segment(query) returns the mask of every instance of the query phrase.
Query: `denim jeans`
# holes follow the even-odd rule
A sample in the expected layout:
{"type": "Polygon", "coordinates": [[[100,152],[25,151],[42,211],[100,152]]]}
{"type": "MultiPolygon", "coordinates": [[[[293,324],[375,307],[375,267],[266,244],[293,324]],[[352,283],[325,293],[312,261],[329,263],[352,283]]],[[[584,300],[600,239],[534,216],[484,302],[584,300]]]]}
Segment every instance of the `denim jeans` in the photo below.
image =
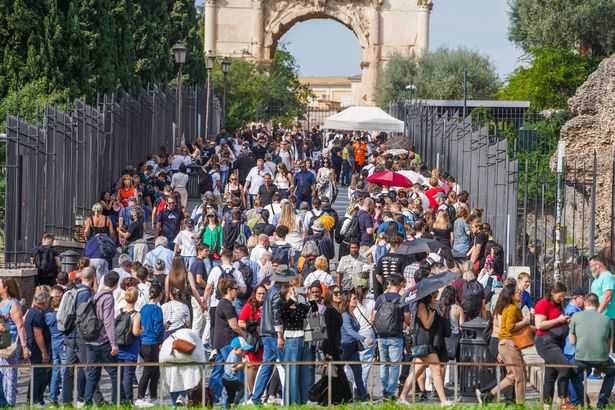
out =
{"type": "Polygon", "coordinates": [[[352,178],[352,168],[351,164],[347,161],[343,161],[342,164],[342,172],[341,183],[344,185],[350,185],[352,178]]]}
{"type": "MultiPolygon", "coordinates": [[[[363,344],[364,350],[359,352],[359,357],[361,362],[372,362],[374,357],[376,348],[376,343],[369,345],[363,344]]],[[[371,371],[372,365],[371,363],[364,363],[361,365],[362,369],[362,377],[364,386],[368,387],[369,376],[371,371]]],[[[359,331],[359,334],[368,338],[375,340],[375,334],[372,328],[367,328],[369,329],[359,331]]]]}
{"type": "MultiPolygon", "coordinates": [[[[366,396],[367,392],[365,385],[363,382],[362,372],[362,368],[360,364],[353,364],[349,366],[352,371],[354,378],[355,386],[356,384],[358,398],[361,399],[366,396]]],[[[359,352],[356,343],[341,343],[342,350],[341,361],[360,361],[359,352]]]]}
{"type": "MultiPolygon", "coordinates": [[[[215,365],[209,380],[209,387],[213,390],[214,396],[214,403],[219,402],[222,392],[223,388],[222,381],[222,377],[224,373],[224,365],[215,365]]],[[[216,358],[216,363],[220,363],[225,362],[231,350],[230,344],[218,349],[216,358]]]]}
{"type": "MultiPolygon", "coordinates": [[[[50,402],[58,402],[58,397],[60,385],[62,381],[61,373],[63,369],[59,367],[55,367],[52,369],[52,373],[50,385],[50,402]]],[[[60,364],[65,363],[65,356],[63,347],[59,349],[52,349],[52,364],[60,364]]]]}
{"type": "MultiPolygon", "coordinates": [[[[387,338],[378,338],[378,346],[380,354],[380,360],[383,362],[401,362],[403,355],[403,338],[391,337],[387,338]]],[[[383,364],[380,368],[380,373],[383,395],[388,396],[395,396],[397,391],[397,386],[401,365],[383,364]]]]}
{"type": "Polygon", "coordinates": [[[196,256],[183,256],[184,264],[187,270],[188,270],[193,261],[196,260],[196,256]]]}
{"type": "MultiPolygon", "coordinates": [[[[307,403],[311,379],[309,369],[313,366],[309,365],[292,364],[294,365],[286,365],[286,381],[289,385],[284,387],[284,406],[295,404],[299,405],[307,403]]],[[[284,362],[308,362],[313,360],[313,358],[309,343],[305,342],[303,337],[285,339],[284,349],[282,355],[284,362]]]]}
{"type": "MultiPolygon", "coordinates": [[[[78,363],[83,364],[88,364],[88,349],[86,344],[80,339],[73,339],[65,338],[64,351],[66,364],[74,364],[78,363]]],[[[68,405],[73,403],[74,377],[74,367],[67,367],[63,369],[62,388],[62,400],[64,404],[68,405]]],[[[81,367],[78,369],[77,382],[77,400],[82,402],[85,393],[86,379],[86,369],[81,367]]],[[[94,395],[94,402],[96,403],[102,400],[99,388],[97,388],[94,395]]]]}
{"type": "MultiPolygon", "coordinates": [[[[273,365],[260,365],[252,394],[252,402],[255,404],[261,404],[261,397],[263,394],[271,377],[274,367],[273,365]]],[[[272,362],[279,361],[282,355],[277,346],[277,337],[267,336],[262,336],[263,348],[263,362],[272,362]]]]}
{"type": "MultiPolygon", "coordinates": [[[[613,360],[610,357],[607,361],[598,363],[599,362],[588,362],[580,361],[575,359],[574,364],[579,367],[573,370],[582,377],[584,370],[588,370],[588,375],[592,368],[593,368],[605,374],[600,391],[597,406],[599,408],[604,408],[608,405],[608,401],[615,382],[615,368],[613,368],[614,364],[613,360]]],[[[579,403],[584,398],[583,385],[579,382],[579,386],[574,386],[578,396],[580,398],[579,403]]]]}
{"type": "MultiPolygon", "coordinates": [[[[133,382],[135,378],[136,366],[126,366],[121,369],[122,398],[122,401],[126,401],[131,402],[133,399],[133,382]]],[[[130,360],[123,359],[118,361],[122,363],[135,363],[134,361],[130,360]]]]}
{"type": "MultiPolygon", "coordinates": [[[[117,363],[117,356],[111,356],[111,345],[108,342],[102,345],[87,345],[88,351],[88,363],[94,364],[99,363],[117,363]]],[[[86,405],[91,405],[93,402],[93,397],[94,393],[100,381],[102,367],[89,367],[87,371],[85,391],[84,400],[86,405]]],[[[105,366],[104,368],[111,380],[112,403],[115,404],[117,401],[117,366],[105,366]]]]}

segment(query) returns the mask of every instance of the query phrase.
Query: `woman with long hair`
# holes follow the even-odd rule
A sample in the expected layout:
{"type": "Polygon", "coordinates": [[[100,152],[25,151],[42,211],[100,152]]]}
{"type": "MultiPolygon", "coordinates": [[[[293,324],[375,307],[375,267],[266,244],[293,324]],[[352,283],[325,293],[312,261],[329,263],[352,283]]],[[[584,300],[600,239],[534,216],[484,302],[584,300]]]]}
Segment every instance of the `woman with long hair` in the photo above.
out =
{"type": "Polygon", "coordinates": [[[444,246],[450,248],[454,241],[454,235],[452,227],[449,221],[448,213],[445,211],[438,211],[436,219],[432,227],[432,231],[434,238],[440,242],[444,246]]]}
{"type": "MultiPolygon", "coordinates": [[[[22,296],[21,290],[17,281],[13,278],[0,278],[0,312],[8,324],[8,329],[5,329],[11,334],[11,345],[16,344],[15,352],[10,356],[6,358],[0,357],[0,365],[5,366],[13,366],[17,364],[20,356],[20,351],[25,360],[30,359],[31,353],[27,345],[27,341],[21,302],[22,296]]],[[[17,368],[1,367],[0,372],[2,377],[2,381],[0,385],[3,394],[0,394],[0,398],[4,398],[3,402],[0,402],[1,407],[15,406],[17,393],[17,368]]]]}
{"type": "Polygon", "coordinates": [[[134,184],[130,175],[126,174],[122,176],[121,183],[117,193],[117,197],[119,198],[120,202],[123,207],[128,207],[128,199],[133,197],[137,197],[138,192],[134,184]]]}
{"type": "Polygon", "coordinates": [[[453,249],[461,253],[465,254],[469,251],[470,247],[470,228],[466,219],[468,215],[468,210],[464,207],[459,207],[456,214],[456,217],[453,228],[453,236],[454,234],[453,243],[453,249]]]}
{"type": "Polygon", "coordinates": [[[333,202],[334,197],[337,196],[337,188],[335,183],[336,173],[331,166],[331,162],[328,158],[324,158],[322,162],[322,167],[318,171],[316,178],[317,182],[318,197],[326,196],[333,202]]]}
{"type": "MultiPolygon", "coordinates": [[[[341,335],[342,360],[356,362],[360,361],[359,350],[364,345],[371,346],[375,344],[375,338],[364,336],[359,333],[360,328],[360,324],[353,314],[358,305],[358,299],[354,293],[346,293],[343,297],[338,309],[342,313],[343,323],[341,335]]],[[[357,395],[356,400],[363,401],[369,400],[369,395],[363,382],[362,369],[361,364],[351,364],[350,367],[353,374],[357,391],[357,395]]]]}
{"type": "Polygon", "coordinates": [[[303,244],[303,238],[302,233],[303,227],[303,223],[300,216],[295,213],[295,209],[290,201],[283,204],[282,203],[280,216],[278,220],[277,226],[285,225],[289,231],[288,235],[286,237],[286,241],[292,246],[296,253],[302,252],[303,244]]]}
{"type": "MultiPolygon", "coordinates": [[[[563,352],[564,345],[568,334],[568,324],[571,317],[564,315],[563,305],[567,290],[565,285],[561,282],[555,282],[545,297],[537,302],[535,306],[535,315],[536,331],[535,344],[537,352],[547,364],[562,365],[570,364],[563,352]]],[[[555,386],[557,381],[560,408],[572,408],[568,394],[568,385],[570,380],[578,393],[583,391],[580,381],[571,368],[557,368],[547,367],[544,372],[543,397],[545,403],[551,403],[553,399],[555,386]]]]}
{"type": "Polygon", "coordinates": [[[232,201],[233,198],[237,198],[240,199],[245,209],[245,198],[243,186],[238,182],[238,176],[235,174],[231,174],[228,183],[224,187],[224,198],[225,202],[232,201]]]}
{"type": "MultiPolygon", "coordinates": [[[[460,326],[464,320],[463,310],[457,303],[457,293],[454,287],[450,286],[445,287],[440,297],[440,307],[443,317],[448,320],[451,326],[451,336],[445,338],[445,343],[449,360],[450,361],[455,361],[461,336],[460,326]]],[[[449,371],[452,379],[452,367],[449,365],[449,371]]]]}
{"type": "Polygon", "coordinates": [[[529,318],[523,318],[521,311],[518,306],[521,301],[523,291],[518,289],[513,283],[505,286],[501,292],[493,313],[494,323],[497,318],[499,324],[498,335],[498,362],[503,362],[507,365],[506,368],[507,372],[505,378],[501,380],[499,385],[484,393],[477,389],[476,392],[479,403],[486,403],[494,400],[498,390],[502,393],[514,387],[516,403],[523,406],[525,399],[525,387],[526,381],[523,355],[516,347],[512,339],[512,334],[531,324],[529,318]]]}
{"type": "Polygon", "coordinates": [[[282,199],[287,199],[290,194],[290,190],[294,187],[293,183],[292,176],[283,161],[277,165],[277,173],[274,180],[274,183],[278,188],[282,199]]]}
{"type": "Polygon", "coordinates": [[[436,219],[436,217],[433,208],[426,208],[428,209],[424,210],[423,216],[423,220],[425,224],[426,230],[427,232],[431,232],[436,219]]]}
{"type": "MultiPolygon", "coordinates": [[[[261,362],[263,357],[263,349],[259,337],[259,327],[261,315],[261,308],[265,299],[267,290],[264,285],[260,284],[255,287],[251,296],[243,307],[238,318],[238,324],[244,331],[244,335],[247,343],[253,346],[253,349],[247,352],[247,356],[250,362],[261,362]]],[[[258,371],[258,365],[249,365],[247,368],[247,374],[246,381],[248,385],[248,390],[250,393],[253,391],[256,375],[258,371]]]]}
{"type": "Polygon", "coordinates": [[[215,211],[213,209],[208,210],[199,226],[195,235],[196,238],[209,247],[210,253],[209,258],[203,261],[207,272],[210,272],[213,267],[220,265],[220,256],[223,240],[223,228],[215,211]]]}
{"type": "MultiPolygon", "coordinates": [[[[375,340],[376,336],[373,326],[370,319],[374,309],[375,301],[371,298],[367,298],[369,292],[367,287],[358,286],[353,290],[357,300],[357,304],[352,313],[353,313],[360,326],[358,333],[362,336],[375,340]]],[[[362,363],[362,374],[363,382],[366,387],[368,386],[369,375],[372,367],[371,361],[372,362],[375,355],[376,345],[375,343],[370,345],[363,343],[363,349],[359,353],[360,360],[362,363]]]]}
{"type": "MultiPolygon", "coordinates": [[[[142,331],[140,313],[135,310],[135,304],[139,297],[139,290],[135,287],[130,287],[124,291],[123,299],[125,302],[125,306],[119,309],[119,313],[116,317],[126,314],[130,316],[132,326],[130,330],[133,336],[132,342],[128,345],[119,347],[118,360],[121,363],[133,364],[138,362],[137,361],[141,346],[140,337],[142,331]]],[[[121,372],[121,384],[124,394],[125,399],[131,403],[133,400],[133,382],[135,379],[136,366],[124,366],[121,372]]]]}
{"type": "Polygon", "coordinates": [[[171,298],[186,305],[190,313],[190,321],[193,318],[191,296],[195,298],[199,306],[203,307],[205,303],[203,297],[199,295],[195,280],[193,275],[188,273],[184,265],[183,257],[176,255],[173,260],[169,273],[165,280],[165,291],[171,298]]]}
{"type": "MultiPolygon", "coordinates": [[[[417,353],[412,359],[420,364],[416,367],[415,374],[410,374],[405,381],[402,391],[399,397],[400,403],[407,403],[407,397],[415,380],[420,377],[428,366],[431,370],[433,381],[433,386],[437,393],[441,405],[448,405],[449,403],[446,398],[442,373],[441,359],[437,351],[436,338],[443,336],[438,334],[440,326],[439,322],[445,320],[437,310],[436,306],[438,291],[437,291],[425,298],[418,301],[414,321],[413,332],[414,346],[425,346],[424,353],[419,356],[417,353]]],[[[422,392],[425,386],[420,386],[422,392]]]]}
{"type": "Polygon", "coordinates": [[[180,163],[179,167],[177,172],[173,174],[171,181],[171,186],[176,193],[177,191],[180,195],[182,208],[186,209],[188,198],[187,185],[189,180],[189,176],[187,174],[187,167],[185,163],[180,163]]]}

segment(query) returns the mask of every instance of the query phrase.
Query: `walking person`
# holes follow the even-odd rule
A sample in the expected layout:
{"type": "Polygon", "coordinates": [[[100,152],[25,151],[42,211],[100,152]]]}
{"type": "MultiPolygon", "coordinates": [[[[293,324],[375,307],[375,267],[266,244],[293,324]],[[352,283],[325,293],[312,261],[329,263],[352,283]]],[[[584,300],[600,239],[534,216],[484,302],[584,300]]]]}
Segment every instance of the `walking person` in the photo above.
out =
{"type": "MultiPolygon", "coordinates": [[[[376,341],[376,335],[374,331],[373,325],[370,320],[373,312],[375,303],[374,300],[368,297],[368,286],[358,286],[354,288],[354,293],[357,299],[357,304],[353,311],[354,315],[360,326],[358,333],[362,336],[376,341]]],[[[361,363],[363,383],[367,388],[373,360],[376,352],[376,343],[368,344],[362,342],[362,348],[359,352],[359,356],[361,363]]]]}
{"type": "MultiPolygon", "coordinates": [[[[49,327],[45,322],[44,313],[47,309],[49,305],[50,297],[49,293],[43,290],[38,290],[33,297],[33,304],[26,314],[24,320],[24,324],[28,347],[31,353],[30,363],[34,365],[46,364],[50,364],[51,342],[51,333],[49,327]]],[[[49,368],[37,367],[33,369],[33,382],[28,388],[28,396],[32,398],[32,405],[37,406],[45,406],[44,394],[48,381],[49,368]],[[33,388],[32,392],[29,390],[33,388]]]]}
{"type": "MultiPolygon", "coordinates": [[[[563,314],[563,303],[566,293],[566,286],[561,282],[556,282],[549,291],[545,298],[536,303],[535,309],[536,335],[535,342],[537,353],[542,357],[546,364],[565,365],[569,364],[563,351],[565,339],[568,334],[568,324],[571,318],[563,314]]],[[[552,403],[556,382],[558,389],[559,404],[561,408],[573,408],[568,398],[568,382],[572,381],[579,398],[580,388],[576,387],[575,382],[579,381],[571,368],[559,368],[547,367],[544,372],[543,395],[544,402],[548,404],[552,403]]]]}
{"type": "MultiPolygon", "coordinates": [[[[119,313],[116,319],[116,323],[120,322],[120,318],[127,316],[127,327],[124,335],[117,335],[117,337],[124,336],[126,344],[122,344],[118,341],[119,350],[118,357],[118,362],[126,364],[136,364],[140,350],[141,343],[139,337],[142,332],[141,326],[140,313],[135,310],[135,304],[139,297],[139,290],[134,287],[128,287],[124,293],[124,298],[126,305],[120,309],[119,313]]],[[[133,400],[133,381],[135,380],[136,366],[124,366],[121,370],[121,382],[123,397],[122,401],[130,404],[133,400]]]]}
{"type": "MultiPolygon", "coordinates": [[[[159,362],[159,355],[160,347],[164,339],[163,315],[162,310],[159,304],[162,298],[163,292],[162,285],[155,283],[150,286],[149,295],[149,302],[140,310],[140,316],[135,318],[135,324],[140,330],[140,354],[144,363],[155,363],[159,362]]],[[[134,404],[137,407],[152,407],[158,398],[158,388],[160,373],[158,366],[144,366],[141,379],[139,381],[137,399],[134,404]],[[148,388],[150,400],[148,402],[145,398],[148,388]]]]}
{"type": "Polygon", "coordinates": [[[512,334],[530,325],[530,318],[523,318],[519,305],[522,298],[522,291],[513,284],[507,284],[501,292],[493,312],[493,316],[499,318],[500,327],[498,334],[498,362],[503,362],[508,365],[506,367],[507,372],[505,378],[501,380],[499,385],[484,393],[477,389],[476,392],[479,403],[484,404],[491,402],[496,398],[498,390],[503,393],[514,387],[516,404],[523,406],[525,401],[525,387],[526,383],[525,364],[522,353],[518,349],[512,339],[512,334]]]}

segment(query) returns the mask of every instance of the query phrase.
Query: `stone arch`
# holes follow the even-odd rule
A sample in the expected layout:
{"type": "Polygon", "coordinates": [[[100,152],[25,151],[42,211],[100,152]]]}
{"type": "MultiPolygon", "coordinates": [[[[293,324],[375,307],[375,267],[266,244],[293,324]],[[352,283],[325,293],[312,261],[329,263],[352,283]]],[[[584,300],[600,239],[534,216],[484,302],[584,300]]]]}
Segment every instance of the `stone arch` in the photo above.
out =
{"type": "Polygon", "coordinates": [[[306,12],[300,8],[292,8],[283,12],[273,18],[265,29],[265,35],[263,47],[263,57],[266,61],[272,59],[276,48],[279,41],[295,24],[315,19],[326,19],[335,21],[343,25],[353,32],[357,38],[363,54],[363,61],[365,60],[370,44],[365,25],[357,16],[353,16],[348,13],[336,13],[334,14],[329,11],[318,11],[306,12]]]}

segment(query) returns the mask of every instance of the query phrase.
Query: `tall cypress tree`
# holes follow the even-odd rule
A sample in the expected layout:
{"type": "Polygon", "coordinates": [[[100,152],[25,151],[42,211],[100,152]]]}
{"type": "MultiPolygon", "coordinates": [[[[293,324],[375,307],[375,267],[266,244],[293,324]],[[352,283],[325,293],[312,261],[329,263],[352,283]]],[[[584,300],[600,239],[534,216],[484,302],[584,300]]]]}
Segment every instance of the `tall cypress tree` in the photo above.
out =
{"type": "Polygon", "coordinates": [[[135,31],[135,14],[134,5],[132,0],[112,0],[113,4],[111,12],[113,18],[115,22],[115,36],[114,41],[117,52],[116,70],[117,78],[117,85],[118,89],[127,91],[132,90],[137,86],[138,80],[135,74],[135,48],[133,43],[135,31]]]}
{"type": "Polygon", "coordinates": [[[199,24],[195,2],[191,0],[175,0],[172,5],[170,13],[172,29],[171,48],[174,44],[181,43],[187,48],[186,62],[183,72],[189,76],[187,80],[191,83],[203,83],[206,77],[203,56],[203,46],[200,38],[198,34],[199,24]]]}

